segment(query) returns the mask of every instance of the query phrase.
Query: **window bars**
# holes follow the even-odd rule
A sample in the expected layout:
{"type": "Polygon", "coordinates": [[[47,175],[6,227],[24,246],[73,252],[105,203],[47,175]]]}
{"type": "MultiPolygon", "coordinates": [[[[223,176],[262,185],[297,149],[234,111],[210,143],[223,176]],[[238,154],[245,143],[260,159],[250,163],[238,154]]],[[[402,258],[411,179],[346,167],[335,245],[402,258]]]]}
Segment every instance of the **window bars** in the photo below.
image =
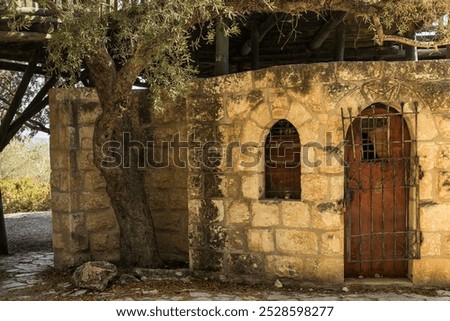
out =
{"type": "Polygon", "coordinates": [[[298,133],[295,127],[288,121],[283,119],[274,124],[267,137],[265,143],[265,198],[293,199],[300,199],[301,190],[300,185],[300,141],[298,133]]]}

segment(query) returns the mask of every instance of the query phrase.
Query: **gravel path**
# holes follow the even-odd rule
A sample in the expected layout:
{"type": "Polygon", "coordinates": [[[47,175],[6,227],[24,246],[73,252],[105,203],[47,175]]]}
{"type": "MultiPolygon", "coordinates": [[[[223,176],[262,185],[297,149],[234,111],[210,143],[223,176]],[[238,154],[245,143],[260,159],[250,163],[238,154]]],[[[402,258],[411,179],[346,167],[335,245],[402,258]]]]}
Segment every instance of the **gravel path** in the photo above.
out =
{"type": "Polygon", "coordinates": [[[9,250],[10,254],[41,251],[52,251],[52,232],[51,211],[46,212],[17,213],[13,214],[5,214],[5,222],[7,234],[9,250]]]}

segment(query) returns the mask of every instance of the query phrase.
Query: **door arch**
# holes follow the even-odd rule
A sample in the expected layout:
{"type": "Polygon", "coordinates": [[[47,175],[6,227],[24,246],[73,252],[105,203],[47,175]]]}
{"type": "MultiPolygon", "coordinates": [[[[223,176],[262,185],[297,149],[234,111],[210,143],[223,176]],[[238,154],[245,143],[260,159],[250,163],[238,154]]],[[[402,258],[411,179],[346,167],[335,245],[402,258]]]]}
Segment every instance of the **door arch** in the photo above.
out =
{"type": "Polygon", "coordinates": [[[355,117],[349,116],[350,124],[346,136],[345,159],[346,163],[345,178],[345,200],[346,205],[345,224],[345,277],[406,277],[408,270],[408,261],[416,254],[411,251],[411,244],[417,244],[416,234],[412,227],[410,216],[411,208],[410,204],[411,188],[415,188],[416,158],[412,157],[412,140],[408,126],[404,118],[403,107],[401,112],[387,105],[376,103],[363,110],[355,117]]]}

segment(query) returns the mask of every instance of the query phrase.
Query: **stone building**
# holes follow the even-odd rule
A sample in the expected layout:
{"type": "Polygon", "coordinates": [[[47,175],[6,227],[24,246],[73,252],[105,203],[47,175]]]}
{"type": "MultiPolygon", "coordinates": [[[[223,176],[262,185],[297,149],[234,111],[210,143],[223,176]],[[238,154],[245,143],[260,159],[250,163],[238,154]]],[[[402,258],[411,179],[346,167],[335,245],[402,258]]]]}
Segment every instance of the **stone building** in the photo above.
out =
{"type": "MultiPolygon", "coordinates": [[[[145,91],[136,91],[137,109],[143,128],[148,128],[144,170],[148,179],[147,186],[160,251],[164,259],[187,262],[192,269],[216,272],[231,279],[262,278],[269,280],[279,278],[339,284],[347,277],[397,277],[410,279],[415,284],[450,284],[450,60],[418,61],[337,62],[284,65],[195,80],[188,96],[182,102],[168,103],[163,114],[154,112],[146,99],[145,91]]],[[[99,112],[98,99],[92,89],[59,89],[51,91],[51,151],[55,266],[61,268],[79,265],[88,260],[119,260],[119,230],[105,190],[105,184],[92,162],[92,139],[94,122],[99,112]]]]}

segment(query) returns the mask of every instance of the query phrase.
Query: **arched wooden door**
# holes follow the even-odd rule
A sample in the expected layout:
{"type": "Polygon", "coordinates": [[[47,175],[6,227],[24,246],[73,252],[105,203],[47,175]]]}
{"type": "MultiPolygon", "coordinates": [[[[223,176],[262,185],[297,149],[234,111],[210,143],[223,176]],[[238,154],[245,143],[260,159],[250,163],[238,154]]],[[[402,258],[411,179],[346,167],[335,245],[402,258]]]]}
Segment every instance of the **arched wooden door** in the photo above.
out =
{"type": "Polygon", "coordinates": [[[410,133],[402,114],[390,107],[380,104],[375,104],[362,111],[354,118],[350,117],[350,125],[346,135],[345,159],[347,163],[345,186],[346,191],[345,238],[345,277],[407,277],[408,260],[413,256],[410,250],[410,243],[415,242],[411,237],[414,233],[410,230],[409,211],[410,188],[415,187],[414,160],[411,156],[411,142],[410,133]]]}

